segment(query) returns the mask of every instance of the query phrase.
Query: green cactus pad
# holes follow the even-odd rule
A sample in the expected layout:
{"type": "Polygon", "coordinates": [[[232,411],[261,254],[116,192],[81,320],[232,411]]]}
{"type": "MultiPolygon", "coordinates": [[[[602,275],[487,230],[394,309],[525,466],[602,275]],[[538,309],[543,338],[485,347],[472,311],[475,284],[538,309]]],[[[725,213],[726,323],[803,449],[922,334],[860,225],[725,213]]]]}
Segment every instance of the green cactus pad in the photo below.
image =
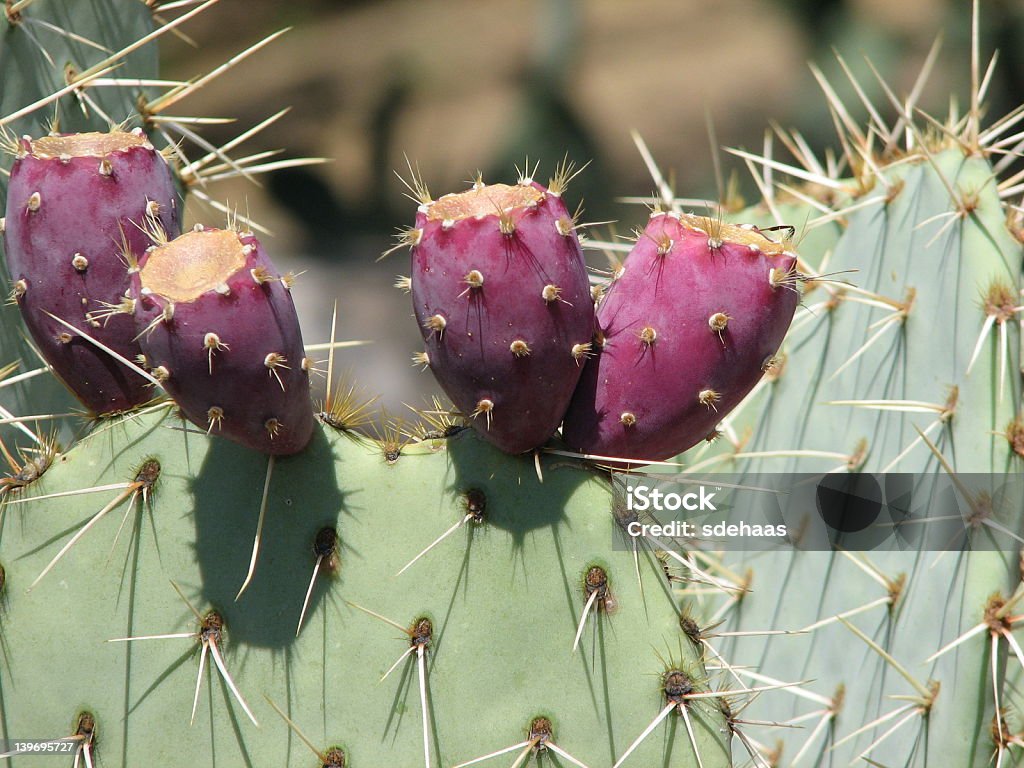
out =
{"type": "MultiPolygon", "coordinates": [[[[427,659],[432,765],[452,765],[522,741],[533,717],[544,714],[554,725],[553,742],[589,766],[612,764],[666,703],[658,684],[665,662],[679,664],[706,690],[701,664],[679,629],[678,616],[660,564],[651,553],[640,550],[641,594],[631,551],[610,551],[617,535],[607,479],[578,464],[544,459],[544,484],[538,483],[532,459],[506,457],[466,430],[449,440],[446,450],[386,462],[378,444],[327,430],[302,455],[276,460],[255,579],[238,603],[233,600],[246,571],[267,459],[223,441],[184,429],[174,417],[151,415],[116,423],[81,442],[25,493],[27,497],[132,480],[149,459],[160,463],[149,507],[136,503],[114,543],[128,504],[121,504],[91,529],[29,593],[26,589],[63,544],[119,491],[111,490],[8,505],[2,541],[7,569],[7,602],[2,616],[5,666],[0,685],[4,736],[65,737],[78,710],[87,708],[97,718],[97,752],[107,764],[308,765],[314,759],[263,698],[278,704],[323,752],[339,743],[354,766],[423,764],[418,677],[414,652],[383,682],[379,679],[410,645],[409,636],[350,604],[354,603],[407,627],[422,616],[434,624],[427,659]],[[259,723],[255,728],[215,672],[206,671],[194,725],[188,726],[201,649],[196,637],[109,643],[121,637],[197,631],[198,621],[174,590],[173,579],[201,615],[214,608],[224,618],[227,668],[259,723]],[[340,538],[340,565],[334,578],[321,569],[300,636],[294,634],[314,563],[313,540],[323,527],[334,527],[340,538]],[[605,569],[613,598],[587,622],[576,654],[572,644],[586,598],[583,576],[595,564],[605,569]],[[468,522],[400,575],[396,572],[467,512],[468,491],[485,507],[483,523],[468,522]]],[[[675,714],[627,760],[626,765],[697,765],[683,724],[675,714]]],[[[728,733],[716,698],[687,704],[704,767],[729,765],[728,733]]]]}
{"type": "MultiPolygon", "coordinates": [[[[1018,733],[1020,659],[1015,656],[1014,624],[993,615],[999,602],[1021,592],[1019,551],[1024,505],[1019,482],[1008,497],[998,497],[994,490],[1022,467],[1006,432],[1019,403],[1019,324],[1005,322],[1005,359],[997,325],[979,347],[989,286],[997,284],[1018,297],[1022,247],[1008,229],[990,164],[951,147],[930,158],[918,151],[884,171],[885,180],[861,195],[862,206],[851,214],[826,269],[857,287],[827,282],[807,290],[803,302],[815,312],[798,323],[784,345],[782,373],[727,421],[739,446],[726,439],[682,458],[692,470],[843,472],[991,473],[994,504],[982,496],[959,506],[972,531],[948,551],[868,553],[773,552],[746,559],[752,592],[726,614],[730,631],[815,629],[800,635],[738,638],[721,649],[733,665],[754,665],[761,674],[788,680],[812,680],[805,689],[818,697],[754,703],[748,717],[800,723],[802,730],[781,729],[776,735],[786,764],[863,763],[882,765],[984,765],[1000,751],[1003,766],[1018,757],[994,742],[997,698],[1005,733],[1018,733]],[[841,616],[897,660],[924,690],[939,683],[931,703],[868,643],[835,617],[841,616]],[[905,320],[886,330],[879,322],[898,312],[907,305],[905,320]],[[966,641],[932,661],[933,654],[973,629],[966,641]],[[978,354],[970,373],[966,370],[977,345],[978,354]]],[[[894,482],[887,489],[892,503],[909,489],[894,482]]],[[[808,263],[820,264],[823,253],[804,253],[808,263]]],[[[724,558],[736,570],[736,555],[724,558]]]]}

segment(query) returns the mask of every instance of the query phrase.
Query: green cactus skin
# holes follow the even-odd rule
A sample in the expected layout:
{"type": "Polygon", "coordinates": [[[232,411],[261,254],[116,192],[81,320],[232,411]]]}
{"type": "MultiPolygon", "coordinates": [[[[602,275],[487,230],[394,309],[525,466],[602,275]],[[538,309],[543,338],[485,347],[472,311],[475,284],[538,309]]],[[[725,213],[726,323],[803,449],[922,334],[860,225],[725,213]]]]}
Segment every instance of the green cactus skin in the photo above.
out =
{"type": "MultiPolygon", "coordinates": [[[[65,3],[36,2],[21,11],[21,20],[11,25],[6,13],[0,12],[0,71],[4,87],[0,93],[0,115],[9,115],[67,86],[65,66],[80,73],[106,57],[107,53],[33,23],[35,19],[74,33],[114,52],[143,37],[154,29],[152,15],[145,3],[129,0],[90,0],[86,2],[65,3]],[[53,63],[49,62],[35,42],[42,44],[53,63]]],[[[89,91],[90,98],[113,119],[121,120],[135,113],[138,90],[127,88],[94,88],[89,91]]],[[[73,95],[61,99],[60,120],[61,131],[70,132],[105,130],[109,127],[104,118],[93,110],[80,109],[73,95]]],[[[158,53],[156,45],[144,45],[123,58],[116,76],[124,78],[157,78],[158,53]]],[[[42,134],[55,113],[51,104],[7,126],[9,130],[36,135],[42,134]]],[[[3,164],[9,166],[9,157],[3,164]]]]}
{"type": "MultiPolygon", "coordinates": [[[[678,615],[657,559],[641,550],[642,596],[630,551],[610,551],[616,530],[607,479],[580,465],[545,459],[543,484],[538,482],[532,460],[503,455],[466,429],[448,441],[447,450],[386,462],[378,444],[327,429],[300,455],[276,460],[260,559],[250,590],[236,603],[234,596],[247,564],[266,459],[226,441],[186,429],[172,416],[152,414],[110,425],[62,456],[24,498],[133,479],[148,458],[160,462],[150,509],[136,503],[114,544],[126,503],[98,522],[32,591],[25,590],[69,536],[119,492],[114,490],[9,505],[3,534],[8,600],[2,616],[6,664],[0,680],[3,735],[63,735],[78,706],[96,714],[98,755],[108,765],[167,764],[308,765],[312,758],[262,698],[266,694],[323,750],[341,743],[353,766],[424,764],[417,675],[413,655],[381,683],[380,677],[410,645],[402,632],[348,604],[353,603],[407,626],[423,615],[434,623],[428,661],[432,764],[449,766],[522,741],[533,717],[545,714],[554,724],[554,743],[589,766],[613,764],[666,702],[658,687],[663,658],[700,671],[699,659],[678,628],[678,615]],[[200,655],[198,641],[187,638],[110,643],[111,638],[196,631],[197,621],[170,584],[173,579],[201,614],[216,608],[226,626],[226,664],[261,727],[255,728],[215,674],[203,683],[194,727],[188,726],[200,655]],[[312,541],[323,527],[335,527],[341,539],[337,575],[320,572],[299,638],[294,634],[313,567],[312,541]],[[605,568],[616,607],[587,622],[577,653],[572,644],[585,601],[584,574],[594,564],[605,568]],[[465,493],[472,489],[486,497],[483,523],[468,522],[400,575],[401,567],[467,512],[465,493]]],[[[696,766],[685,729],[674,714],[624,765],[696,766]]],[[[729,765],[725,723],[715,698],[688,704],[704,768],[729,765]]]]}
{"type": "MultiPolygon", "coordinates": [[[[913,303],[901,328],[892,329],[842,372],[833,375],[878,329],[870,326],[891,311],[839,298],[791,334],[783,348],[785,363],[781,374],[729,421],[741,444],[739,450],[727,441],[682,460],[693,467],[739,471],[825,471],[841,464],[846,471],[948,472],[924,439],[894,464],[923,429],[954,472],[991,472],[995,478],[1022,470],[1007,425],[1013,422],[1019,400],[1019,324],[1006,321],[1007,353],[1001,398],[998,330],[987,338],[969,375],[965,373],[986,318],[984,297],[995,282],[1017,297],[1023,250],[1007,227],[990,165],[983,158],[947,148],[928,161],[923,155],[887,170],[888,198],[851,214],[827,270],[859,270],[845,277],[858,286],[902,303],[913,288],[913,303]],[[938,405],[934,411],[886,411],[834,402],[865,400],[916,401],[938,405]],[[793,455],[806,450],[824,452],[819,456],[793,455]],[[965,200],[970,211],[957,216],[965,200]]],[[[817,629],[799,636],[741,637],[722,649],[733,665],[756,664],[762,675],[814,681],[806,689],[829,699],[842,692],[835,720],[806,716],[803,732],[779,731],[784,764],[855,763],[866,757],[881,765],[986,765],[999,750],[993,738],[998,694],[1006,733],[1018,734],[1024,726],[1017,717],[1021,664],[1005,634],[991,612],[996,603],[1022,590],[1018,540],[980,521],[984,517],[1012,532],[1023,530],[1024,503],[1019,486],[989,513],[982,498],[977,513],[964,505],[964,516],[975,514],[974,541],[999,541],[1003,551],[877,553],[864,556],[806,552],[766,552],[752,562],[751,591],[729,615],[725,629],[736,631],[817,629]],[[907,709],[845,742],[845,736],[911,702],[891,697],[921,694],[836,616],[866,606],[846,618],[894,657],[922,685],[941,684],[925,719],[907,709]],[[991,624],[932,662],[930,656],[983,621],[991,624]]],[[[786,706],[756,702],[746,716],[783,721],[829,707],[793,696],[786,706]]],[[[828,283],[804,294],[807,306],[830,298],[826,293],[865,296],[828,283]]],[[[1005,750],[1002,765],[1018,764],[1019,755],[1005,750]]],[[[809,262],[820,263],[822,253],[802,251],[809,262]]],[[[878,187],[862,197],[881,195],[878,187]]]]}

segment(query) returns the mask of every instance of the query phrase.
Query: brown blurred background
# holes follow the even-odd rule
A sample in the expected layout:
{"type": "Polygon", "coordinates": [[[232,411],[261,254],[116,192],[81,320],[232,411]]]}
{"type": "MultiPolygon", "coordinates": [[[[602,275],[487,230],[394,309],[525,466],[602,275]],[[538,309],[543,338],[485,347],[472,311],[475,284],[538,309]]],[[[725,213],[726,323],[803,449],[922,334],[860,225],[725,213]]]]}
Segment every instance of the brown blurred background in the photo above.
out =
{"type": "MultiPolygon", "coordinates": [[[[275,30],[290,25],[291,31],[180,105],[189,114],[238,118],[233,125],[203,127],[205,138],[221,143],[287,105],[293,111],[242,149],[286,149],[285,157],[325,156],[332,162],[261,177],[262,187],[241,179],[219,183],[212,191],[275,232],[264,240],[282,269],[305,270],[294,290],[307,343],[327,340],[332,303],[339,302],[339,338],[375,340],[373,345],[339,352],[335,369],[349,369],[393,411],[436,390],[431,376],[409,365],[420,340],[408,297],[391,287],[395,275],[409,272],[405,249],[377,263],[396,228],[411,224],[414,211],[393,171],[405,171],[405,155],[418,164],[434,196],[459,189],[480,169],[487,181],[511,181],[526,157],[541,162],[537,180],[545,181],[560,157],[591,163],[566,196],[572,205],[585,198],[585,221],[616,219],[621,233],[643,219],[644,209],[616,202],[617,196],[650,194],[653,186],[630,139],[631,128],[642,133],[662,167],[674,175],[677,193],[687,197],[717,197],[705,113],[712,115],[719,145],[760,149],[769,120],[800,129],[816,150],[834,144],[831,119],[806,62],[817,62],[858,117],[863,114],[831,51],[839,49],[877,105],[885,104],[881,90],[862,59],[867,54],[901,97],[908,92],[933,41],[943,33],[943,50],[920,105],[944,117],[951,97],[968,104],[970,11],[969,0],[264,0],[224,0],[183,28],[198,47],[176,39],[163,43],[164,75],[186,78],[204,72],[275,30]]],[[[1001,60],[991,87],[990,118],[1024,101],[1024,2],[982,0],[982,67],[997,47],[1001,60]]],[[[736,171],[748,201],[757,197],[740,160],[723,155],[726,172],[736,171]]]]}

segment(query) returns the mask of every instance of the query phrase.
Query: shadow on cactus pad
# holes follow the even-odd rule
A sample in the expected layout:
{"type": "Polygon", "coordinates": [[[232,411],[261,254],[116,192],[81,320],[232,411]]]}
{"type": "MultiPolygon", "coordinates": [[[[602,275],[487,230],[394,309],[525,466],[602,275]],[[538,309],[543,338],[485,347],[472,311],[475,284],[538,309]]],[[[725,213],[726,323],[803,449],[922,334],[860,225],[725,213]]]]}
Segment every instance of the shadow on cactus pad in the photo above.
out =
{"type": "MultiPolygon", "coordinates": [[[[256,646],[283,647],[294,641],[300,598],[306,591],[315,560],[313,549],[318,532],[325,527],[337,528],[341,517],[347,510],[344,492],[339,488],[333,448],[321,431],[316,431],[309,445],[299,456],[275,459],[259,553],[251,586],[236,603],[235,597],[246,574],[256,527],[268,458],[219,438],[211,441],[202,466],[192,484],[196,533],[196,552],[204,599],[226,614],[234,638],[256,646]]],[[[312,590],[309,610],[313,610],[322,592],[312,590]]],[[[340,557],[346,558],[344,536],[341,532],[340,557]]],[[[344,580],[344,566],[339,573],[344,580]]]]}

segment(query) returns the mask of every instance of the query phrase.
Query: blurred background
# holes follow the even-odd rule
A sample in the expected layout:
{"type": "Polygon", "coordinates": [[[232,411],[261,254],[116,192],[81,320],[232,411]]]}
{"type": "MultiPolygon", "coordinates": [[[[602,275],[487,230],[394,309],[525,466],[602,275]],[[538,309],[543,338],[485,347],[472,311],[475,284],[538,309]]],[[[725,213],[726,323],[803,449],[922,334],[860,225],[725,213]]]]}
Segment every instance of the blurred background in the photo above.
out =
{"type": "MultiPolygon", "coordinates": [[[[372,345],[339,351],[334,368],[372,386],[392,412],[437,391],[431,376],[412,367],[409,356],[421,346],[409,298],[391,286],[396,274],[408,274],[408,252],[403,249],[378,262],[398,227],[411,225],[415,211],[394,171],[406,173],[406,156],[418,165],[434,197],[463,188],[479,169],[487,182],[515,182],[517,164],[540,162],[537,179],[543,183],[563,156],[587,167],[566,194],[571,208],[584,199],[584,221],[616,220],[620,234],[645,219],[645,209],[617,201],[623,195],[650,195],[654,187],[629,135],[639,130],[681,196],[718,198],[706,117],[713,119],[718,145],[760,151],[771,121],[800,130],[817,152],[836,143],[831,118],[807,62],[816,62],[857,117],[864,113],[832,50],[840,51],[875,104],[885,105],[885,94],[863,59],[869,57],[899,97],[907,95],[935,38],[943,36],[941,53],[919,105],[944,119],[952,91],[966,107],[969,81],[970,0],[295,0],[224,0],[182,28],[191,40],[168,39],[162,45],[164,75],[183,79],[203,73],[279,28],[292,30],[181,104],[186,113],[237,118],[233,124],[203,126],[203,136],[219,145],[287,105],[291,112],[245,145],[246,153],[283,148],[285,157],[327,157],[331,162],[259,176],[260,186],[242,178],[221,182],[211,191],[274,232],[263,240],[282,270],[305,271],[294,290],[307,343],[328,340],[332,305],[338,301],[338,339],[372,339],[372,345]]],[[[990,120],[1024,101],[1024,4],[1018,0],[982,0],[982,70],[997,47],[1001,53],[990,90],[990,120]]],[[[759,198],[741,160],[719,152],[727,177],[734,172],[742,194],[750,204],[759,198]]],[[[599,251],[587,257],[596,266],[608,263],[599,251]]],[[[209,223],[223,217],[192,207],[209,223]]],[[[776,141],[776,156],[789,160],[776,141]]]]}

